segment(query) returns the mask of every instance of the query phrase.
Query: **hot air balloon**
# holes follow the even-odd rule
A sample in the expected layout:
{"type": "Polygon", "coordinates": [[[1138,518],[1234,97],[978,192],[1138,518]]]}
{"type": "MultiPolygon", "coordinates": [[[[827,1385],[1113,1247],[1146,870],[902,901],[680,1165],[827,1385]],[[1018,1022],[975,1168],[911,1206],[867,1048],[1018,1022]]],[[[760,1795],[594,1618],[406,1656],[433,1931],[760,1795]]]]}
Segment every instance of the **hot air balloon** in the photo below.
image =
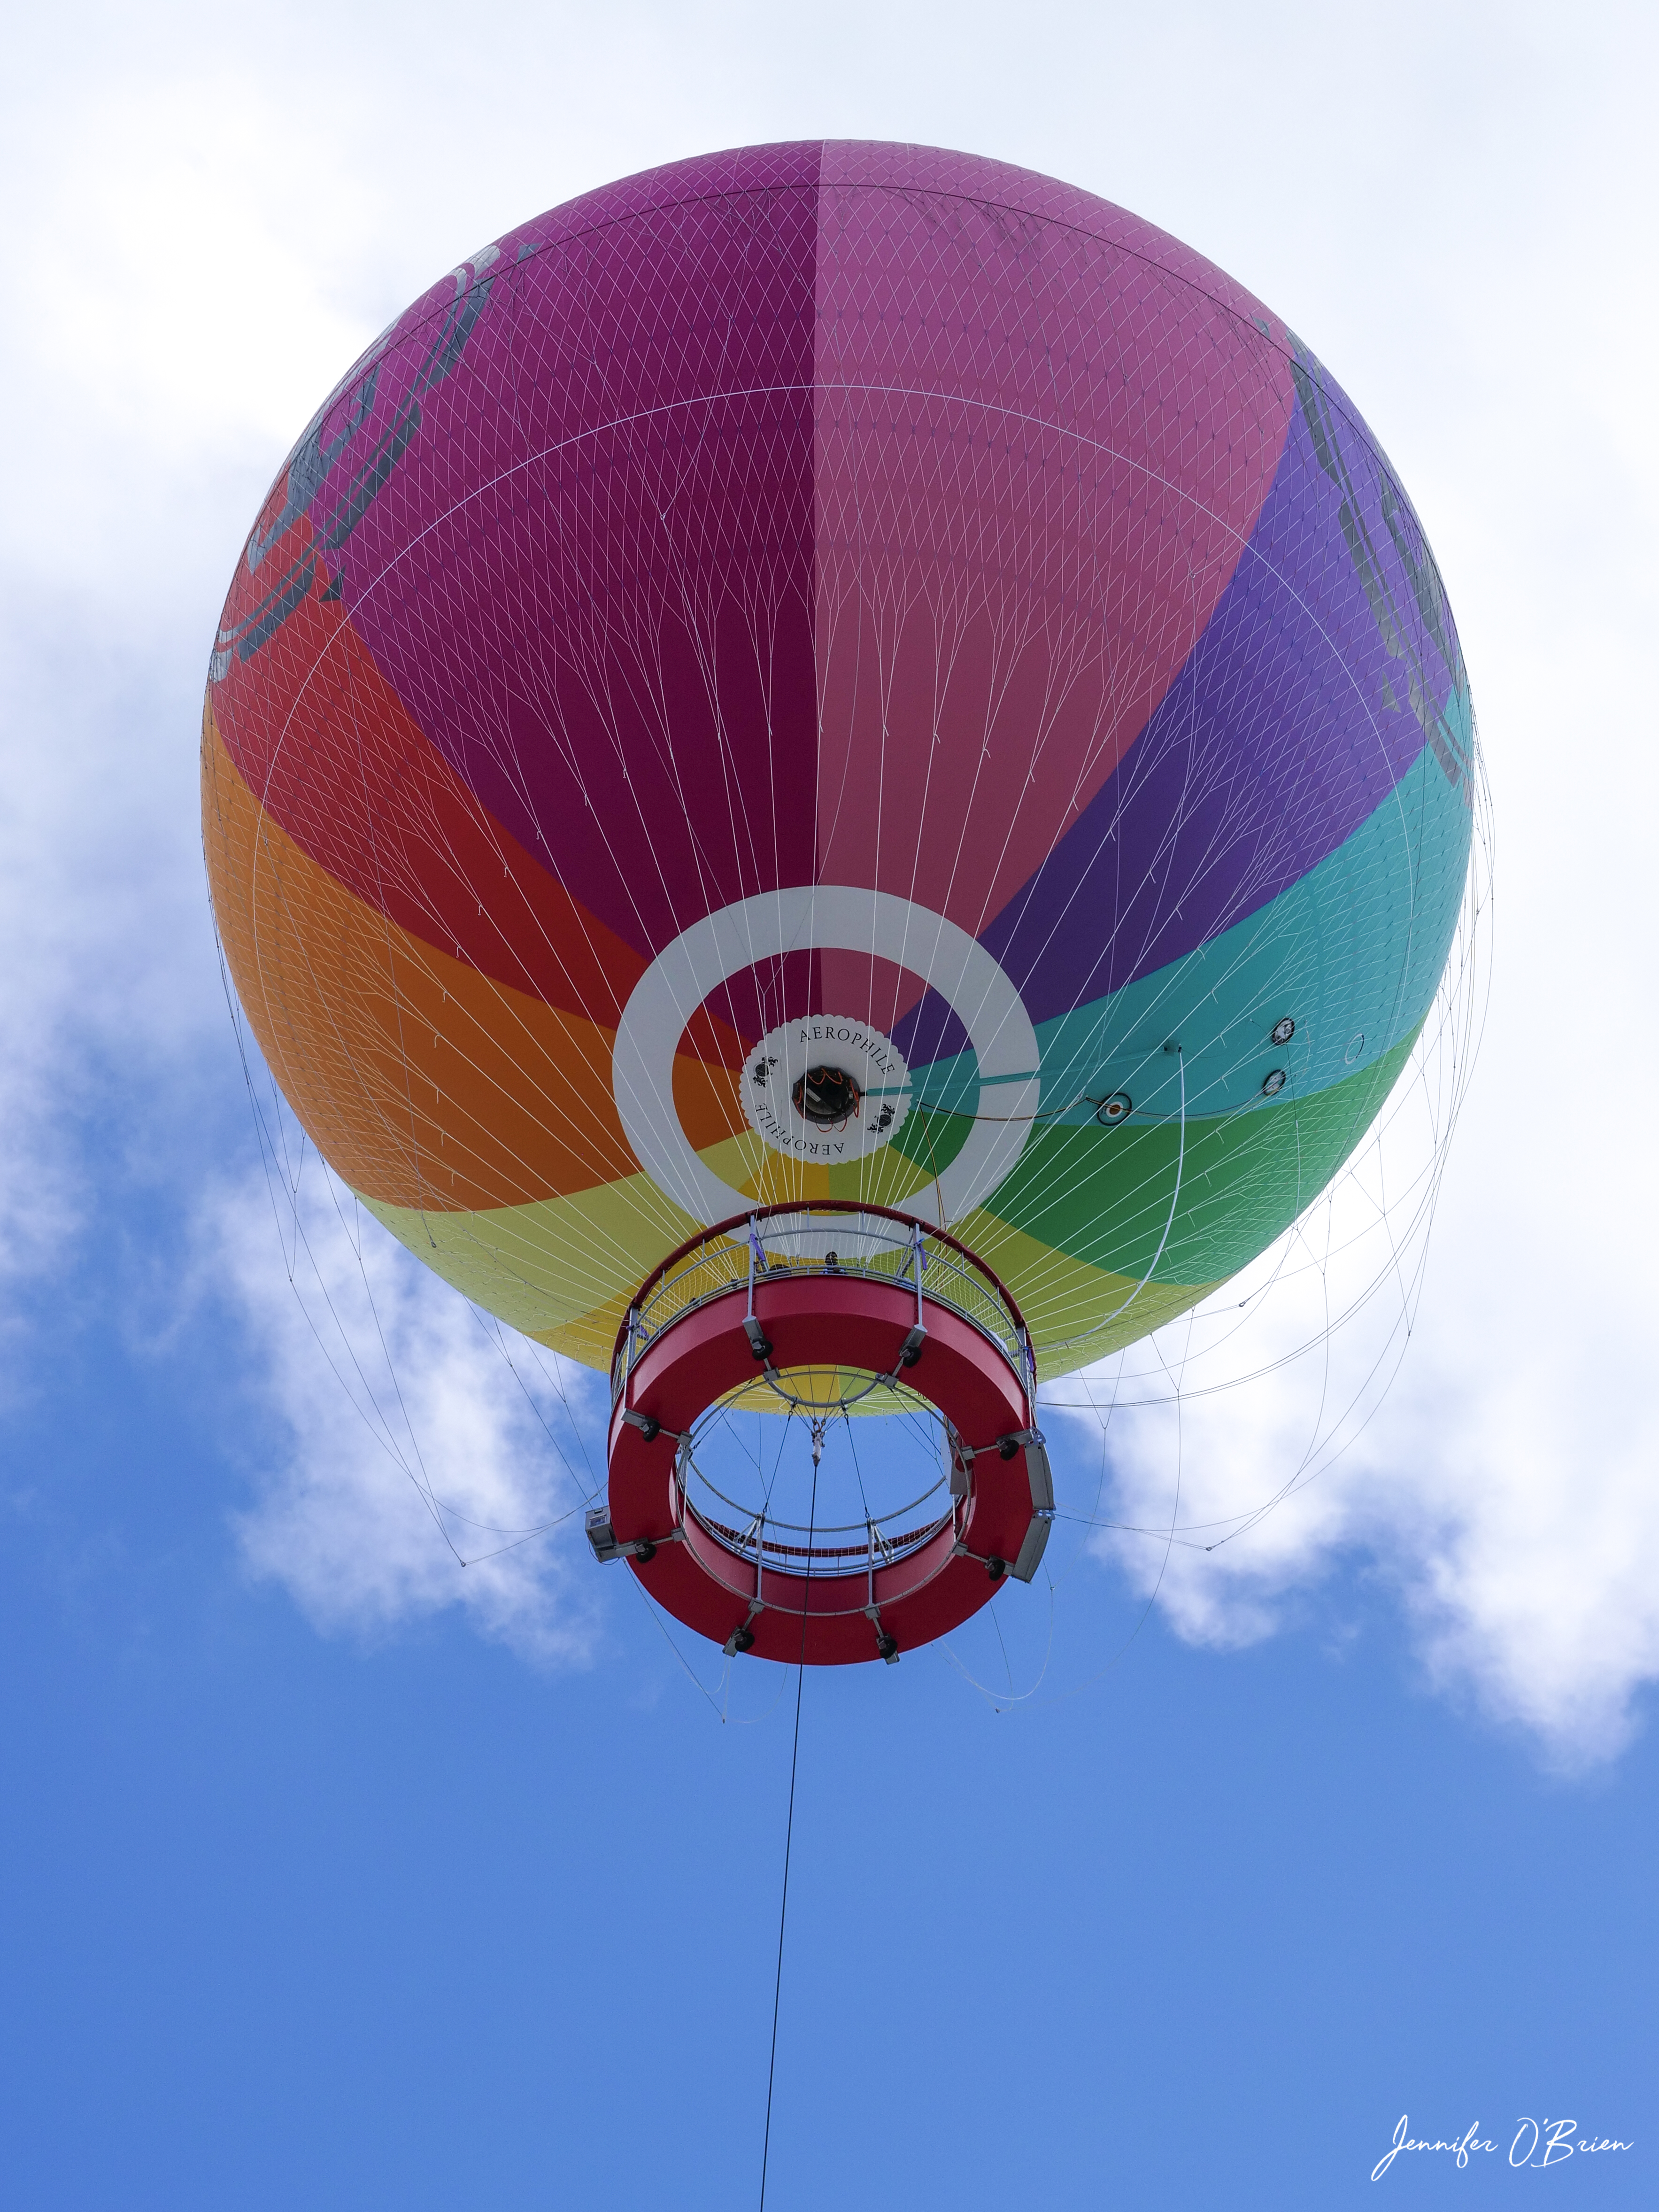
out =
{"type": "Polygon", "coordinates": [[[279,472],[239,559],[210,663],[202,740],[204,829],[215,917],[234,988],[277,1083],[323,1156],[393,1237],[483,1309],[610,1378],[609,1489],[588,1534],[678,1618],[732,1650],[817,1663],[896,1657],[1037,1571],[1054,1501],[1036,1389],[1187,1311],[1273,1243],[1339,1172],[1401,1074],[1445,968],[1469,858],[1475,749],[1468,684],[1437,566],[1397,475],[1344,392],[1298,336],[1217,267],[1124,210],[1024,170],[920,147],[817,142],[730,151],[651,171],[532,219],[471,257],[397,319],[326,398],[279,472]],[[910,1510],[829,1530],[698,1491],[697,1440],[712,1413],[761,1406],[804,1421],[815,1450],[842,1412],[926,1412],[940,1437],[937,1485],[910,1510]]]}

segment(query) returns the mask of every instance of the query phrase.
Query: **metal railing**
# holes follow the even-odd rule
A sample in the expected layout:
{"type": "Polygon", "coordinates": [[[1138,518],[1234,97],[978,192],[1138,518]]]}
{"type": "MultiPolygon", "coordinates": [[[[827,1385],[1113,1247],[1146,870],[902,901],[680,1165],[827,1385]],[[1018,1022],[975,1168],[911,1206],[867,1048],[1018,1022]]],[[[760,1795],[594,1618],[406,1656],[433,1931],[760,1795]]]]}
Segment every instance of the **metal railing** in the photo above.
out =
{"type": "Polygon", "coordinates": [[[763,1207],[712,1226],[669,1255],[640,1288],[618,1335],[612,1360],[612,1404],[623,1395],[632,1366],[650,1343],[691,1310],[744,1288],[752,1316],[755,1290],[769,1282],[837,1275],[900,1285],[916,1297],[916,1325],[921,1326],[923,1297],[957,1314],[999,1347],[1033,1395],[1036,1375],[1030,1337],[1018,1308],[993,1272],[949,1233],[896,1211],[849,1201],[822,1200],[763,1207]]]}
{"type": "Polygon", "coordinates": [[[805,1576],[844,1577],[863,1567],[868,1576],[922,1547],[956,1517],[963,1503],[950,1494],[943,1472],[925,1493],[887,1511],[845,1524],[798,1524],[745,1507],[717,1488],[689,1454],[681,1474],[683,1504],[710,1534],[738,1559],[769,1571],[805,1576]],[[693,1480],[708,1493],[703,1498],[692,1495],[693,1480]]]}

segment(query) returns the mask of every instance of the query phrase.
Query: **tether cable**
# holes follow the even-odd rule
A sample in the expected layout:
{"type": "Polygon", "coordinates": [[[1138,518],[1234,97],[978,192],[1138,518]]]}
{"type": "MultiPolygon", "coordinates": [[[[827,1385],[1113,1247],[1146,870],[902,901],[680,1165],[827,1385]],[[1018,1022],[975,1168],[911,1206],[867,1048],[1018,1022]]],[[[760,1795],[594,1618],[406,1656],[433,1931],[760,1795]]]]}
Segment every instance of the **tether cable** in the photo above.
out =
{"type": "Polygon", "coordinates": [[[812,1423],[812,1483],[809,1522],[807,1566],[803,1601],[801,1644],[787,1823],[771,2041],[759,2201],[760,2212],[764,2212],[780,2008],[792,1842],[810,1598],[811,1550],[815,1527],[816,1489],[824,1437],[825,1422],[815,1419],[812,1423]]]}

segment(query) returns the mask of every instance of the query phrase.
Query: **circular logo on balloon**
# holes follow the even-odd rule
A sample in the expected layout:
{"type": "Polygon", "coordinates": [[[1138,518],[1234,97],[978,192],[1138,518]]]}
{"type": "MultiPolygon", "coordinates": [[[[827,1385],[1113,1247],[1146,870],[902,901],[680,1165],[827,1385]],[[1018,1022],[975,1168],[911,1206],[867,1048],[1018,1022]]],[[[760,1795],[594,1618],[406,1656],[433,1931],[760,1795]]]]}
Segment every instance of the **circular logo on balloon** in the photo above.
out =
{"type": "Polygon", "coordinates": [[[831,1165],[849,1164],[881,1149],[895,1136],[909,1112],[909,1078],[907,1062],[890,1038],[868,1023],[847,1017],[821,1016],[782,1023],[772,1030],[749,1056],[742,1083],[743,1108],[750,1127],[770,1147],[793,1158],[831,1165]]]}
{"type": "MultiPolygon", "coordinates": [[[[1038,1040],[1018,990],[995,958],[957,924],[918,903],[862,886],[799,885],[737,902],[694,924],[659,952],[631,993],[617,1030],[612,1083],[619,1117],[636,1158],[660,1189],[705,1224],[747,1212],[755,1201],[708,1167],[682,1127],[674,1103],[673,1055],[689,1016],[727,979],[768,958],[811,949],[854,952],[907,969],[947,1003],[960,1021],[975,1059],[980,1090],[994,1085],[994,1110],[974,1109],[966,1141],[936,1174],[918,1165],[915,1190],[895,1201],[942,1225],[962,1218],[1006,1179],[1032,1131],[1040,1093],[1038,1040]]],[[[908,1068],[890,1038],[866,1022],[815,1014],[780,1026],[748,1053],[742,1085],[744,1115],[768,1144],[795,1158],[831,1164],[855,1160],[891,1142],[908,1106],[908,1068]],[[844,1142],[845,1152],[804,1147],[844,1142]]]]}

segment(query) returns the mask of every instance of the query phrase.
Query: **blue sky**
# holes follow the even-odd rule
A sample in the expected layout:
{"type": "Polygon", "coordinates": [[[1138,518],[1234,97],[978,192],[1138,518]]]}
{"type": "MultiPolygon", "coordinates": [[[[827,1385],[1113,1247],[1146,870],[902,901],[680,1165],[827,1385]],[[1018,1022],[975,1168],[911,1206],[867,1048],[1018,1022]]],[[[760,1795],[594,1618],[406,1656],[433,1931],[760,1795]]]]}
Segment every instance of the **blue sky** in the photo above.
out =
{"type": "MultiPolygon", "coordinates": [[[[1364,1427],[1332,1425],[1393,1323],[1368,1311],[1321,1358],[1184,1406],[1055,1418],[1060,1497],[1179,1540],[1061,1528],[1055,1592],[1008,1592],[995,1638],[806,1684],[769,2202],[1328,2206],[1563,2191],[1610,2206],[1652,2203],[1659,1520],[1651,1371],[1653,807],[1652,27],[1638,10],[1205,9],[849,7],[830,17],[732,5],[609,9],[66,10],[15,36],[3,142],[9,491],[0,529],[4,805],[0,807],[0,2196],[20,2207],[722,2205],[757,2188],[793,1688],[670,1644],[623,1577],[591,1567],[571,1525],[463,1570],[325,1359],[328,1309],[302,1264],[291,1290],[215,963],[196,833],[195,736],[209,633],[250,514],[314,401],[389,314],[485,237],[605,179],[704,147],[815,134],[919,138],[1023,161],[1127,204],[1212,256],[1287,317],[1356,397],[1413,491],[1457,608],[1492,776],[1498,830],[1491,1007],[1399,1378],[1364,1427]],[[1507,2156],[1522,2114],[1636,2142],[1537,2174],[1507,2156]],[[1467,2166],[1412,2153],[1370,2181],[1402,2112],[1415,2134],[1494,2140],[1467,2166]],[[1216,1553],[1194,1531],[1241,1525],[1301,1466],[1312,1479],[1216,1553]]],[[[474,1317],[368,1231],[359,1256],[317,1184],[312,1243],[349,1339],[385,1325],[425,1467],[469,1520],[518,1527],[567,1512],[574,1495],[540,1415],[574,1461],[598,1428],[574,1381],[575,1431],[538,1372],[530,1401],[474,1317]]],[[[1321,1217],[1249,1364],[1293,1341],[1329,1285],[1321,1217]]]]}

